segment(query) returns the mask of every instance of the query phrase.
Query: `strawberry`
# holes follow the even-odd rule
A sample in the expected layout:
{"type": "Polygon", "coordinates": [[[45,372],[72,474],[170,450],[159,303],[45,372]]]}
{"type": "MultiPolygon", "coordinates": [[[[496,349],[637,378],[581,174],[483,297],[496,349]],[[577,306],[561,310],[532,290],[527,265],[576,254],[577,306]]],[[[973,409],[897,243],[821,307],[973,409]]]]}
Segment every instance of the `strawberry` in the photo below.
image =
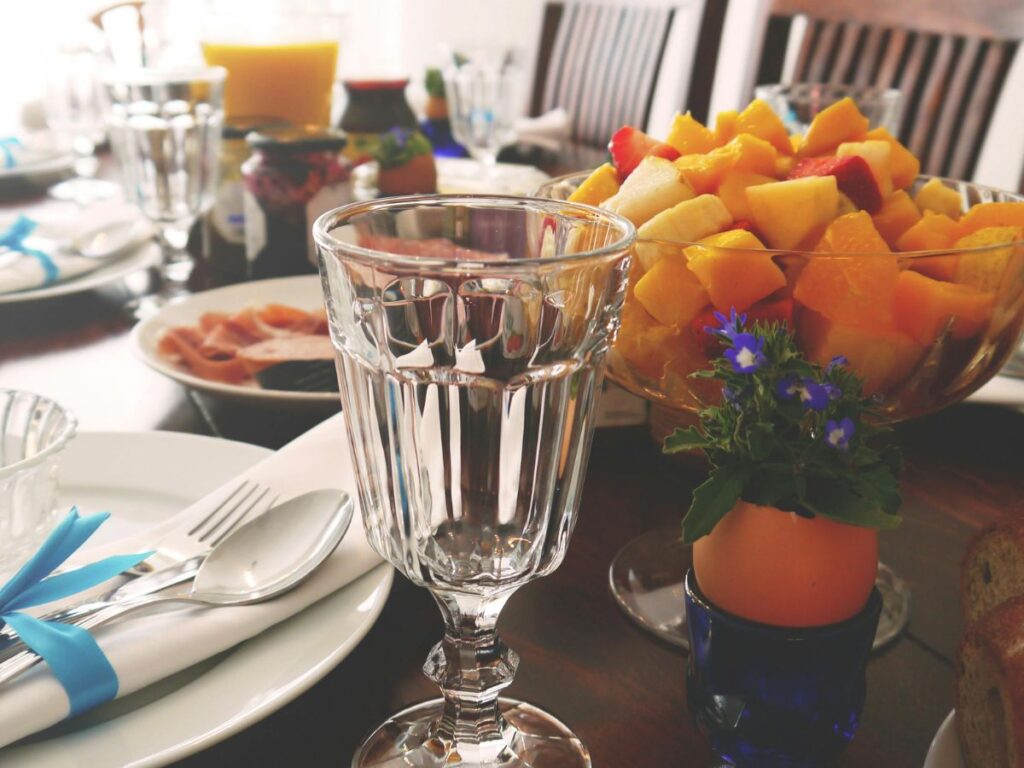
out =
{"type": "Polygon", "coordinates": [[[608,147],[614,165],[617,171],[620,182],[625,180],[641,161],[645,157],[649,155],[674,160],[680,156],[679,152],[671,146],[652,138],[643,132],[630,126],[624,126],[614,133],[608,147]]]}
{"type": "Polygon", "coordinates": [[[787,178],[792,179],[810,176],[826,176],[831,175],[835,177],[839,190],[852,200],[857,207],[872,213],[877,212],[883,204],[883,197],[878,184],[866,160],[862,157],[854,155],[841,157],[832,156],[808,158],[797,163],[787,178]]]}

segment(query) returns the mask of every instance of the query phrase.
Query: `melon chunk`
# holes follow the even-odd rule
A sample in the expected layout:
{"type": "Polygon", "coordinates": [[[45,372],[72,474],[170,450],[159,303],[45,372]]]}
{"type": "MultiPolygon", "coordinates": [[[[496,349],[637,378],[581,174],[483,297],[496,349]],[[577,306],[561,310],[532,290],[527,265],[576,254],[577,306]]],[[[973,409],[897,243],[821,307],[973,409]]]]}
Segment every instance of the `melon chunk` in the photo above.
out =
{"type": "Polygon", "coordinates": [[[690,269],[697,277],[706,290],[716,308],[724,312],[734,309],[742,311],[786,285],[785,275],[774,262],[770,253],[759,253],[751,251],[763,251],[764,247],[757,237],[745,230],[738,229],[717,234],[703,239],[700,244],[686,249],[690,269]]]}
{"type": "Polygon", "coordinates": [[[681,179],[677,170],[672,161],[659,157],[649,156],[644,158],[638,166],[626,179],[617,193],[603,202],[602,207],[625,217],[638,227],[660,212],[694,196],[693,191],[686,182],[681,179]]]}
{"type": "Polygon", "coordinates": [[[831,176],[814,176],[774,183],[747,187],[746,196],[752,220],[771,248],[793,249],[816,242],[829,223],[836,217],[839,203],[839,193],[835,178],[831,176]]]}
{"type": "Polygon", "coordinates": [[[672,243],[694,243],[709,235],[726,229],[733,221],[728,210],[719,198],[713,195],[702,195],[681,202],[655,216],[638,228],[638,242],[635,250],[637,258],[645,272],[651,269],[664,252],[678,253],[679,249],[646,242],[644,240],[660,240],[672,243]]]}
{"type": "Polygon", "coordinates": [[[732,171],[725,176],[718,189],[718,195],[732,216],[735,221],[752,219],[746,196],[747,187],[776,182],[772,176],[738,171],[732,171]]]}
{"type": "Polygon", "coordinates": [[[943,214],[954,220],[958,220],[962,214],[962,203],[960,194],[955,190],[947,186],[939,178],[932,178],[919,189],[914,198],[915,202],[922,211],[930,210],[936,213],[943,214]]]}
{"type": "Polygon", "coordinates": [[[864,393],[868,395],[891,390],[909,376],[925,354],[926,346],[917,342],[907,334],[886,327],[836,322],[818,313],[803,311],[798,324],[797,341],[801,350],[810,361],[826,366],[836,355],[844,355],[848,360],[851,369],[864,379],[864,393]]]}
{"type": "Polygon", "coordinates": [[[710,302],[707,290],[688,267],[686,259],[680,254],[659,260],[637,283],[634,289],[635,298],[654,319],[667,326],[683,326],[689,324],[710,302]]]}

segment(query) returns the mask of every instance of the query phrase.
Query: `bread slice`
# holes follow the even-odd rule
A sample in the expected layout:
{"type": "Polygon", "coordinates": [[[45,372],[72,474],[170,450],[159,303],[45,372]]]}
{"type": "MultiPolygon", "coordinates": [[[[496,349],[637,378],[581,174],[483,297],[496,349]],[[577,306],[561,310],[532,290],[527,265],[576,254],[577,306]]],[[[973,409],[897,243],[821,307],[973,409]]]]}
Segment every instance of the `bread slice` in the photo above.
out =
{"type": "Polygon", "coordinates": [[[967,632],[957,654],[955,673],[955,693],[958,731],[962,750],[968,768],[1024,768],[1024,597],[1015,597],[981,617],[967,632]]]}
{"type": "Polygon", "coordinates": [[[1024,521],[1013,521],[988,528],[977,535],[967,549],[961,569],[961,603],[965,622],[968,627],[989,611],[1008,599],[1024,594],[1024,521]]]}

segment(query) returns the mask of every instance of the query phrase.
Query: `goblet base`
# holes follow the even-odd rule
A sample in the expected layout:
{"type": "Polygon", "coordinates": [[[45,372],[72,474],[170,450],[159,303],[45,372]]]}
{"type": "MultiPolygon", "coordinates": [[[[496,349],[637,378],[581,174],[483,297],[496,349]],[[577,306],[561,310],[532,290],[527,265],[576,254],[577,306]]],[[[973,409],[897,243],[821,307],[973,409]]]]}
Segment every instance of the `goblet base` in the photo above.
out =
{"type": "MultiPolygon", "coordinates": [[[[683,543],[679,526],[671,526],[652,530],[630,541],[616,555],[609,570],[609,581],[613,597],[630,618],[644,629],[670,644],[689,650],[689,636],[685,613],[685,575],[692,565],[691,547],[683,543]]],[[[874,651],[894,641],[905,630],[910,614],[911,595],[906,583],[884,563],[879,563],[876,585],[882,597],[882,611],[872,647],[874,651]]]]}
{"type": "Polygon", "coordinates": [[[70,201],[86,204],[99,200],[111,198],[120,192],[120,187],[115,183],[99,179],[77,177],[59,183],[48,189],[48,194],[55,199],[63,201],[70,201]]]}
{"type": "Polygon", "coordinates": [[[495,757],[474,758],[470,751],[437,736],[437,726],[443,714],[444,704],[442,699],[430,700],[401,711],[383,724],[366,740],[353,757],[351,768],[590,768],[592,764],[587,748],[565,725],[551,715],[536,707],[513,699],[500,698],[499,706],[505,722],[504,739],[507,746],[495,757]]]}

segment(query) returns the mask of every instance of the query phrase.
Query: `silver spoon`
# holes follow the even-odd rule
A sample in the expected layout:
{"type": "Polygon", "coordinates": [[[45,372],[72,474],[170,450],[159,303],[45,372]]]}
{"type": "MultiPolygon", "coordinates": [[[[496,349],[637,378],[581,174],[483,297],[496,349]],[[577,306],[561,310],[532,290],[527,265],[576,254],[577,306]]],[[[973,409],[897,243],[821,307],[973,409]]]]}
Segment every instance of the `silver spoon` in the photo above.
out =
{"type": "MultiPolygon", "coordinates": [[[[91,630],[131,612],[155,605],[178,603],[212,607],[242,605],[265,601],[284,594],[299,585],[333,552],[344,536],[351,522],[354,504],[347,492],[321,489],[279,505],[235,530],[212,549],[198,571],[189,593],[176,595],[146,595],[114,602],[100,601],[85,604],[69,612],[71,620],[82,615],[87,616],[76,625],[91,630]]],[[[27,649],[0,664],[0,686],[17,677],[40,661],[40,657],[27,649]]]]}

